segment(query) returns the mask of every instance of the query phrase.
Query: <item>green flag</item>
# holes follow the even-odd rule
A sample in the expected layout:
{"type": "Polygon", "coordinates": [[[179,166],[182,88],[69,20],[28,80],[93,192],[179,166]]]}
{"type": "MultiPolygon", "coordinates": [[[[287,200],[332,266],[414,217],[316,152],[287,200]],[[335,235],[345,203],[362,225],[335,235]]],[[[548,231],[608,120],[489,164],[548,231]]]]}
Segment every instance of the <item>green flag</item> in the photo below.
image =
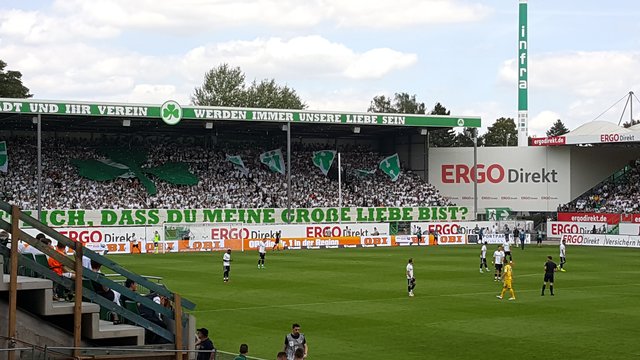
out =
{"type": "Polygon", "coordinates": [[[376,169],[369,170],[363,169],[356,169],[355,172],[356,172],[356,176],[363,178],[375,174],[376,170],[376,169]]]}
{"type": "Polygon", "coordinates": [[[388,175],[394,183],[397,180],[400,174],[400,163],[399,158],[397,153],[385,158],[380,162],[379,167],[382,172],[388,175]]]}
{"type": "Polygon", "coordinates": [[[8,172],[8,159],[6,142],[2,141],[1,143],[0,141],[0,171],[4,172],[8,172]]]}
{"type": "Polygon", "coordinates": [[[80,176],[96,181],[110,181],[119,178],[137,178],[151,196],[157,194],[157,188],[155,184],[146,174],[151,174],[156,178],[177,185],[194,185],[198,184],[198,177],[191,173],[188,164],[182,163],[169,162],[156,167],[145,168],[141,167],[147,162],[147,154],[142,151],[134,151],[126,149],[114,148],[109,148],[101,150],[107,158],[99,159],[75,159],[70,161],[78,170],[80,176]]]}
{"type": "Polygon", "coordinates": [[[230,162],[236,166],[242,173],[242,174],[246,176],[247,175],[249,171],[246,167],[240,155],[230,155],[226,154],[226,160],[230,162]]]}
{"type": "Polygon", "coordinates": [[[267,166],[274,172],[277,172],[281,174],[285,174],[285,165],[283,155],[281,150],[277,149],[260,154],[260,161],[267,166]]]}
{"type": "Polygon", "coordinates": [[[314,152],[312,160],[314,165],[320,169],[325,176],[327,175],[334,161],[336,155],[336,151],[332,150],[323,150],[314,152]]]}

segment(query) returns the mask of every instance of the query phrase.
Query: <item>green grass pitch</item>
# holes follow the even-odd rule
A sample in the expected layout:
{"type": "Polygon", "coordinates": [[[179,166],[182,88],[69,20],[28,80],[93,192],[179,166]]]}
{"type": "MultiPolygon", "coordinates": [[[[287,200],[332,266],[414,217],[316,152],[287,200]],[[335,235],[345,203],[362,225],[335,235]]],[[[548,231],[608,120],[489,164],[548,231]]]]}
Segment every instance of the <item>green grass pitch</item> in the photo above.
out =
{"type": "MultiPolygon", "coordinates": [[[[299,323],[308,339],[310,360],[355,358],[362,359],[593,359],[640,359],[640,250],[625,249],[568,247],[567,272],[556,274],[556,297],[540,296],[544,263],[548,254],[558,261],[558,246],[529,247],[525,250],[514,249],[514,285],[517,301],[497,300],[502,283],[493,282],[493,274],[479,274],[479,246],[451,247],[442,246],[288,251],[267,253],[265,270],[257,270],[257,252],[234,252],[230,284],[222,282],[222,253],[201,253],[154,255],[112,255],[113,259],[139,274],[163,276],[166,286],[197,303],[196,315],[198,327],[207,327],[217,348],[235,353],[241,343],[249,343],[249,355],[266,359],[274,359],[293,323],[299,323]],[[406,291],[405,268],[408,257],[414,258],[416,283],[415,298],[408,298],[406,291]]],[[[494,246],[489,246],[489,254],[493,254],[494,246]]]]}

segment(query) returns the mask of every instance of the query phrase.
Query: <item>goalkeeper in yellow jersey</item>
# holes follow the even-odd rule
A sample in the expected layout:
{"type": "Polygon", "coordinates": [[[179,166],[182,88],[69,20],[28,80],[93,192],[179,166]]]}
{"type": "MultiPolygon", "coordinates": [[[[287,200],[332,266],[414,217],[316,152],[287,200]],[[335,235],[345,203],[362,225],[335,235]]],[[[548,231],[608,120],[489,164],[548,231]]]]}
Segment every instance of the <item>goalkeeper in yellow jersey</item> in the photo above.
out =
{"type": "Polygon", "coordinates": [[[512,268],[513,264],[512,260],[505,265],[502,278],[503,280],[503,288],[501,294],[496,297],[502,299],[508,288],[511,296],[508,300],[515,300],[515,293],[512,286],[513,274],[513,270],[512,268]]]}

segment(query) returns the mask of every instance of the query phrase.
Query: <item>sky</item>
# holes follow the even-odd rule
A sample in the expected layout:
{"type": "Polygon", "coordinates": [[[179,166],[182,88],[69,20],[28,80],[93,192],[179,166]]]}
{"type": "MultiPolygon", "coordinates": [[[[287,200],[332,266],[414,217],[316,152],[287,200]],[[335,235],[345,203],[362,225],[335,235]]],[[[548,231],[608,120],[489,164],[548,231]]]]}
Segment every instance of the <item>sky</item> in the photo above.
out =
{"type": "MultiPolygon", "coordinates": [[[[413,94],[431,110],[438,101],[455,115],[481,116],[484,129],[499,117],[517,118],[517,92],[518,0],[286,0],[4,0],[0,2],[0,58],[8,63],[8,69],[22,71],[24,82],[36,99],[132,102],[158,104],[170,99],[189,105],[194,88],[201,85],[206,71],[223,63],[242,68],[249,80],[273,79],[296,90],[311,110],[366,111],[373,96],[406,92],[413,94]]],[[[628,0],[583,1],[532,0],[529,4],[529,135],[540,136],[559,118],[571,129],[593,120],[632,90],[640,92],[640,2],[628,0]]],[[[618,123],[624,104],[624,100],[598,119],[618,123]]]]}

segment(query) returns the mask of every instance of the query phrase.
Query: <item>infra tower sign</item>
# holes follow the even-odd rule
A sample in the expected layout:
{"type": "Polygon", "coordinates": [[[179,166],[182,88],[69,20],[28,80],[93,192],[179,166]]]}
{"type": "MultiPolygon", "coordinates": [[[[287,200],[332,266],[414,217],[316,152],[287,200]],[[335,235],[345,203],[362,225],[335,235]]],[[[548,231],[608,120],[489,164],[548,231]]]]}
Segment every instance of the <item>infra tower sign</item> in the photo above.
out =
{"type": "Polygon", "coordinates": [[[528,51],[528,38],[527,15],[527,0],[519,0],[518,57],[518,130],[518,146],[528,146],[528,51]]]}

